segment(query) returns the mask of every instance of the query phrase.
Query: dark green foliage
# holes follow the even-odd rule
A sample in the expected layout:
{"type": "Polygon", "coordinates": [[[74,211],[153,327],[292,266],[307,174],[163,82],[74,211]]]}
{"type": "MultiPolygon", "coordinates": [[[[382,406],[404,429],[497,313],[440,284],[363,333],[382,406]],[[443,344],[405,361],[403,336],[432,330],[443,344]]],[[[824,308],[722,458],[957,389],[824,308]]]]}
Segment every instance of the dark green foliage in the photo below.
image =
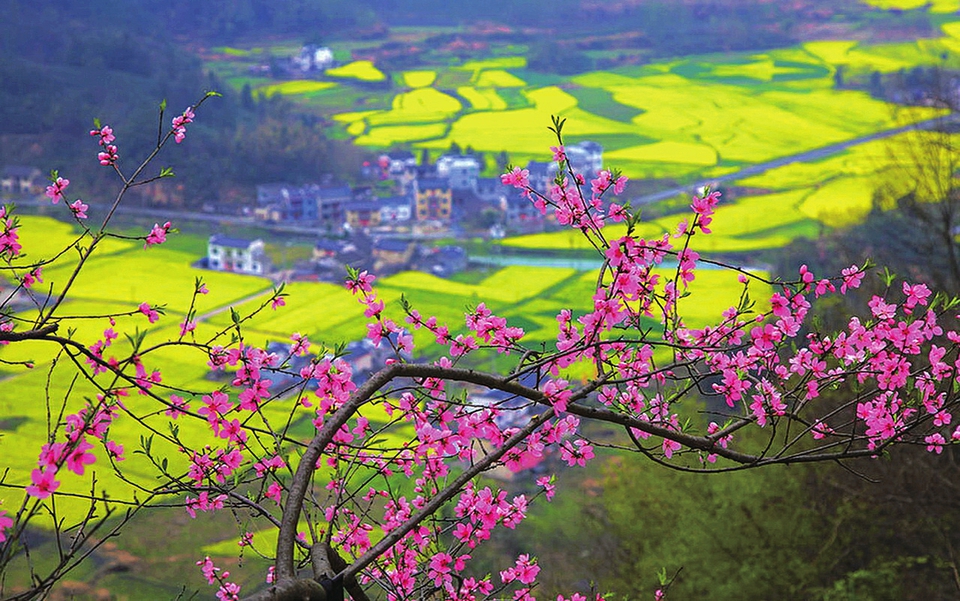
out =
{"type": "MultiPolygon", "coordinates": [[[[165,100],[168,108],[161,124],[167,130],[170,119],[211,89],[223,94],[204,107],[177,152],[165,152],[159,161],[175,170],[180,195],[186,204],[195,205],[223,197],[224,191],[270,181],[301,180],[329,172],[354,173],[359,164],[358,153],[349,144],[328,141],[323,122],[277,97],[257,102],[248,85],[238,95],[211,73],[204,73],[200,59],[184,50],[170,36],[177,31],[163,20],[187,10],[186,3],[174,2],[158,13],[147,9],[147,3],[125,2],[122,10],[107,0],[78,3],[45,1],[26,3],[15,0],[0,5],[0,94],[0,164],[24,164],[59,169],[75,183],[74,191],[87,199],[111,188],[113,174],[95,164],[97,146],[87,135],[95,117],[115,128],[122,167],[130,169],[156,145],[159,101],[165,100]]],[[[199,28],[205,11],[229,11],[245,5],[259,15],[266,3],[250,2],[197,6],[199,14],[183,26],[199,28]]],[[[285,22],[276,8],[271,19],[285,22]]]]}
{"type": "Polygon", "coordinates": [[[617,568],[605,584],[616,591],[638,599],[657,587],[657,571],[664,566],[670,574],[683,569],[671,592],[679,598],[747,599],[805,599],[822,566],[817,563],[830,557],[826,537],[830,524],[817,513],[813,500],[805,495],[802,470],[772,469],[710,477],[668,471],[634,464],[628,468],[620,467],[607,473],[602,504],[617,568]]]}
{"type": "Polygon", "coordinates": [[[531,45],[528,57],[528,68],[535,71],[565,75],[570,75],[590,71],[593,67],[593,62],[589,56],[568,44],[562,44],[552,39],[548,38],[531,45]]]}
{"type": "MultiPolygon", "coordinates": [[[[577,99],[579,107],[588,112],[607,118],[626,123],[630,123],[634,117],[641,115],[644,110],[621,104],[614,99],[611,91],[601,88],[592,88],[574,87],[566,91],[577,99]]],[[[616,149],[604,144],[604,148],[616,149]]],[[[644,142],[636,142],[640,144],[644,142]]]]}

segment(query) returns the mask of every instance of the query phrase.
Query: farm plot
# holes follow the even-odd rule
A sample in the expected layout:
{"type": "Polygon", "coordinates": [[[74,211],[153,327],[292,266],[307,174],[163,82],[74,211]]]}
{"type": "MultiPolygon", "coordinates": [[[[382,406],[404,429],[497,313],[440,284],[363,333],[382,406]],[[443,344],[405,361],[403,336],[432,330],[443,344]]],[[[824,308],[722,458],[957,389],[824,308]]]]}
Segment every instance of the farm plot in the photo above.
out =
{"type": "MultiPolygon", "coordinates": [[[[607,147],[606,159],[632,177],[685,177],[719,172],[733,164],[756,163],[859,136],[899,124],[888,105],[861,92],[834,89],[834,67],[875,65],[883,71],[933,61],[945,47],[942,40],[867,46],[851,41],[819,42],[763,53],[697,56],[663,63],[574,76],[556,85],[534,85],[521,56],[475,61],[437,73],[435,87],[457,72],[470,72],[470,84],[448,87],[463,103],[435,88],[417,87],[414,92],[436,91],[436,95],[411,98],[408,92],[397,95],[393,110],[364,116],[365,126],[356,125],[358,113],[337,117],[348,124],[358,144],[373,146],[407,142],[417,148],[446,149],[453,142],[487,152],[503,151],[506,138],[515,161],[543,157],[552,140],[547,130],[550,114],[567,118],[566,133],[571,141],[633,135],[637,142],[607,147]],[[428,120],[435,127],[423,127],[428,120]]],[[[913,112],[914,121],[936,113],[930,110],[913,112]]]]}
{"type": "Polygon", "coordinates": [[[386,75],[381,71],[369,60],[358,60],[339,67],[326,70],[325,74],[329,76],[348,79],[354,79],[366,82],[377,82],[386,80],[386,75]]]}
{"type": "Polygon", "coordinates": [[[468,86],[462,86],[457,88],[457,94],[466,99],[474,110],[486,110],[501,111],[507,108],[506,102],[500,97],[495,89],[480,89],[468,86]]]}
{"type": "Polygon", "coordinates": [[[409,87],[414,88],[418,88],[427,87],[434,83],[437,75],[436,71],[431,71],[422,70],[418,71],[407,71],[402,74],[404,84],[409,87]]]}
{"type": "Polygon", "coordinates": [[[335,88],[338,84],[332,82],[309,80],[294,80],[280,83],[267,85],[256,88],[256,92],[267,97],[277,94],[289,96],[290,95],[308,95],[330,89],[335,88]]]}
{"type": "MultiPolygon", "coordinates": [[[[27,260],[49,260],[79,239],[81,234],[76,226],[46,216],[20,215],[18,219],[20,224],[18,231],[20,241],[26,252],[24,256],[27,260]]],[[[98,256],[102,256],[135,248],[137,244],[132,241],[113,238],[107,238],[100,243],[96,252],[98,256]]]]}
{"type": "Polygon", "coordinates": [[[929,7],[930,12],[935,13],[952,13],[960,10],[960,1],[956,0],[861,0],[861,2],[881,9],[889,10],[893,9],[900,10],[909,10],[929,7]]]}
{"type": "MultiPolygon", "coordinates": [[[[814,192],[812,187],[779,193],[743,197],[734,202],[720,202],[710,228],[715,232],[708,235],[696,235],[691,247],[700,252],[725,253],[750,251],[783,247],[797,236],[806,234],[817,229],[816,223],[802,208],[804,201],[814,192]]],[[[527,249],[560,250],[589,250],[591,246],[578,231],[571,229],[557,232],[534,234],[509,238],[501,242],[504,246],[527,249]]],[[[677,223],[688,215],[672,215],[637,224],[636,235],[649,239],[658,238],[664,234],[676,231],[677,223]]],[[[606,238],[610,240],[624,235],[626,230],[623,225],[610,225],[603,229],[606,238]]]]}
{"type": "MultiPolygon", "coordinates": [[[[270,289],[270,284],[266,279],[198,269],[189,266],[198,257],[185,253],[157,248],[145,251],[137,250],[94,259],[85,267],[71,288],[70,297],[76,299],[131,303],[134,308],[142,302],[165,306],[172,309],[176,307],[186,310],[194,289],[195,279],[200,276],[207,284],[211,294],[198,296],[197,305],[199,313],[227,304],[245,296],[270,289]],[[157,286],[157,274],[164,274],[163,286],[157,286]],[[104,289],[104,282],[116,283],[113,289],[104,289]],[[171,264],[179,267],[174,270],[170,269],[171,264]]],[[[45,280],[56,292],[60,290],[72,270],[70,266],[59,266],[44,271],[45,280]]]]}

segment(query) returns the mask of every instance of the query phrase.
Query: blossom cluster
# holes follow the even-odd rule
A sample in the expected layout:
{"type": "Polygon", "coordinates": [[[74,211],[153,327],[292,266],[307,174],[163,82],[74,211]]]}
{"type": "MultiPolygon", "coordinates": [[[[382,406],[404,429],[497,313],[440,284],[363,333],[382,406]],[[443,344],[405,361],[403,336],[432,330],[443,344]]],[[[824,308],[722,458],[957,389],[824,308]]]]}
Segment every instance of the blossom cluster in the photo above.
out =
{"type": "MultiPolygon", "coordinates": [[[[804,264],[790,282],[769,282],[758,272],[737,268],[743,301],[722,311],[710,325],[689,325],[684,314],[705,260],[696,249],[700,238],[711,233],[722,194],[706,189],[691,200],[691,216],[672,231],[646,239],[634,234],[635,214],[615,197],[623,195],[628,179],[610,170],[575,174],[562,143],[552,149],[559,176],[545,193],[531,189],[527,170],[513,167],[500,179],[520,190],[544,215],[587,236],[604,265],[583,305],[558,311],[549,343],[533,342],[488,299],[465,310],[462,323],[446,323],[400,299],[398,318],[368,272],[351,270],[346,284],[362,307],[368,341],[384,351],[365,366],[296,332],[286,351],[255,344],[237,312],[231,325],[207,341],[199,341],[195,303],[182,313],[178,338],[151,347],[132,335],[130,353],[119,352],[117,317],[157,323],[164,308],[147,302],[111,318],[94,342],[71,346],[77,363],[102,392],[78,411],[65,411],[40,453],[25,492],[39,503],[55,494],[69,472],[81,477],[97,460],[97,446],[113,467],[125,459],[124,447],[110,436],[110,427],[124,412],[152,429],[183,458],[179,474],[142,439],[140,452],[152,460],[190,518],[238,506],[273,520],[300,493],[313,543],[328,541],[354,562],[388,539],[393,543],[357,575],[361,585],[383,585],[390,600],[437,594],[458,601],[481,599],[508,591],[514,599],[534,599],[540,568],[535,557],[520,553],[513,565],[480,578],[471,574],[472,552],[499,528],[516,529],[537,497],[552,498],[556,489],[551,475],[536,478],[536,490],[514,494],[461,477],[499,468],[511,472],[586,466],[601,445],[581,430],[581,419],[597,419],[623,426],[631,445],[654,460],[691,469],[722,469],[731,462],[747,463],[736,430],[749,425],[774,440],[779,425],[789,421],[802,441],[821,453],[876,455],[895,442],[921,444],[934,454],[960,439],[953,386],[960,368],[960,334],[945,326],[955,308],[921,283],[903,283],[869,299],[869,316],[851,318],[838,333],[824,334],[811,323],[812,302],[823,296],[848,294],[863,284],[866,270],[852,265],[835,278],[817,276],[804,264]],[[150,363],[149,354],[168,345],[203,351],[216,383],[191,392],[173,387],[150,363]],[[688,397],[712,402],[718,415],[706,426],[681,407],[688,397]],[[481,358],[517,359],[507,374],[480,373],[481,358]],[[826,389],[850,391],[849,401],[822,411],[826,389]],[[748,292],[755,282],[773,289],[769,297],[751,306],[748,292]],[[185,420],[199,426],[206,438],[178,434],[185,420]],[[630,226],[614,235],[606,225],[622,222],[630,226]]],[[[238,599],[239,587],[207,557],[196,563],[221,600],[238,599]]],[[[0,207],[0,255],[8,264],[20,255],[18,223],[0,207]]],[[[101,164],[115,165],[118,157],[111,128],[97,125],[101,164]]],[[[172,138],[179,144],[195,116],[191,107],[172,119],[172,138]]],[[[144,248],[165,242],[173,227],[168,221],[143,235],[144,248]]],[[[64,198],[69,181],[55,174],[46,194],[55,203],[64,198]]],[[[15,272],[25,289],[43,280],[40,265],[15,272]]],[[[279,287],[261,306],[282,310],[285,296],[279,287]]],[[[85,219],[88,206],[79,200],[68,205],[77,219],[85,219]]],[[[0,543],[14,521],[0,510],[0,543]]],[[[268,578],[291,576],[280,563],[268,578]]],[[[250,546],[251,536],[244,527],[238,545],[250,546]]],[[[754,465],[781,456],[753,455],[754,465]]],[[[193,299],[207,290],[198,279],[193,299]]],[[[0,331],[12,331],[12,322],[4,318],[0,331]]],[[[308,548],[307,533],[294,544],[308,548]]]]}

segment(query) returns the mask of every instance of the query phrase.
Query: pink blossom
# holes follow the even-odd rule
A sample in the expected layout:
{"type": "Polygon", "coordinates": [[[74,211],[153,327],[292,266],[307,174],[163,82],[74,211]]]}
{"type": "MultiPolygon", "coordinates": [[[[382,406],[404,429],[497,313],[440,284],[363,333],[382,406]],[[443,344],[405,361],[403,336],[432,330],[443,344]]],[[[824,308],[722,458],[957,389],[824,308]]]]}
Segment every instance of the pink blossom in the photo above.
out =
{"type": "Polygon", "coordinates": [[[42,267],[37,267],[22,276],[21,282],[25,288],[30,288],[37,282],[43,283],[42,274],[42,267]]]}
{"type": "Polygon", "coordinates": [[[77,219],[85,219],[88,217],[86,213],[89,207],[89,206],[79,199],[70,204],[69,203],[69,207],[77,219]]]}
{"type": "Polygon", "coordinates": [[[193,332],[197,326],[196,321],[190,321],[185,318],[180,324],[180,337],[184,337],[188,333],[193,332]]]}
{"type": "Polygon", "coordinates": [[[855,289],[859,287],[865,274],[858,266],[854,265],[847,268],[842,269],[841,272],[843,276],[843,282],[841,285],[840,290],[841,294],[845,294],[848,289],[855,289]]]}
{"type": "Polygon", "coordinates": [[[170,400],[170,407],[163,413],[173,419],[177,419],[179,416],[184,415],[186,411],[189,411],[190,407],[183,398],[177,395],[171,395],[170,400]]]}
{"type": "Polygon", "coordinates": [[[106,146],[115,140],[112,128],[106,125],[104,125],[98,129],[94,129],[89,132],[91,136],[99,136],[98,143],[102,146],[106,146]]]}
{"type": "Polygon", "coordinates": [[[514,567],[508,569],[500,572],[501,580],[506,584],[515,580],[527,585],[533,584],[540,570],[539,566],[526,554],[521,554],[517,559],[514,567]]]}
{"type": "Polygon", "coordinates": [[[27,486],[25,490],[29,495],[39,499],[45,499],[55,492],[61,483],[55,479],[57,471],[52,467],[42,469],[34,469],[31,473],[31,480],[32,484],[27,486]]]}
{"type": "Polygon", "coordinates": [[[155,224],[145,240],[144,248],[154,245],[160,244],[166,241],[166,236],[171,228],[171,222],[167,222],[162,226],[155,224]]]}
{"type": "Polygon", "coordinates": [[[501,175],[501,182],[505,185],[510,185],[514,187],[523,189],[529,187],[529,171],[515,166],[512,170],[501,175]]]}
{"type": "Polygon", "coordinates": [[[447,553],[440,552],[434,555],[429,562],[428,577],[433,579],[435,586],[439,587],[452,581],[450,574],[452,570],[453,558],[447,553]]]}
{"type": "Polygon", "coordinates": [[[111,458],[115,461],[122,461],[125,459],[123,455],[124,451],[123,445],[117,443],[112,440],[108,440],[105,444],[108,452],[111,458]]]}
{"type": "Polygon", "coordinates": [[[662,442],[662,448],[665,458],[669,459],[673,457],[674,452],[679,451],[682,447],[681,443],[665,438],[664,438],[662,442]]]}
{"type": "MultiPolygon", "coordinates": [[[[216,595],[217,599],[221,601],[239,601],[239,593],[241,589],[240,585],[232,582],[224,582],[220,586],[216,595]]],[[[225,571],[224,578],[228,575],[225,571]]]]}
{"type": "Polygon", "coordinates": [[[172,125],[175,141],[178,144],[182,142],[185,137],[186,131],[186,125],[192,122],[195,116],[193,111],[193,107],[187,107],[182,114],[177,116],[172,119],[172,125]]]}
{"type": "Polygon", "coordinates": [[[819,440],[825,438],[826,436],[834,433],[834,430],[829,426],[823,422],[817,421],[811,429],[812,435],[815,440],[819,440]]]}
{"type": "Polygon", "coordinates": [[[628,176],[618,176],[614,183],[614,195],[622,195],[628,182],[628,176]]]}
{"type": "Polygon", "coordinates": [[[55,175],[55,179],[52,179],[52,184],[47,187],[45,193],[47,197],[51,198],[53,204],[57,204],[64,196],[64,190],[70,185],[70,180],[55,175]]]}
{"type": "Polygon", "coordinates": [[[13,526],[14,522],[13,518],[7,515],[5,510],[0,510],[0,543],[6,541],[6,536],[5,531],[13,526]]]}
{"type": "Polygon", "coordinates": [[[221,494],[211,500],[209,491],[201,491],[197,498],[186,497],[185,502],[185,509],[192,518],[196,518],[196,510],[207,512],[224,508],[224,502],[227,498],[225,494],[221,494]]]}
{"type": "Polygon", "coordinates": [[[154,323],[159,320],[159,315],[158,311],[154,310],[148,303],[144,302],[139,305],[138,310],[145,315],[148,319],[149,323],[154,323]]]}
{"type": "Polygon", "coordinates": [[[372,284],[376,277],[365,271],[360,271],[354,279],[348,279],[345,286],[354,294],[360,293],[367,296],[372,290],[372,284]]]}
{"type": "Polygon", "coordinates": [[[115,166],[119,158],[117,146],[113,145],[106,145],[105,150],[99,153],[98,154],[98,159],[101,165],[106,166],[115,166]]]}
{"type": "Polygon", "coordinates": [[[569,466],[579,465],[578,466],[584,467],[588,461],[594,457],[593,448],[587,441],[579,439],[571,443],[570,441],[566,441],[561,445],[560,450],[561,458],[566,461],[569,466]]]}
{"type": "Polygon", "coordinates": [[[6,206],[0,206],[0,256],[6,255],[6,258],[11,259],[16,257],[20,254],[22,247],[19,241],[19,237],[17,224],[14,218],[9,216],[9,212],[6,206]]]}
{"type": "Polygon", "coordinates": [[[925,437],[924,440],[928,445],[925,449],[929,452],[934,452],[937,454],[941,454],[943,450],[943,445],[947,443],[943,436],[939,433],[935,433],[925,437]]]}
{"type": "Polygon", "coordinates": [[[868,304],[874,316],[875,317],[882,320],[891,319],[896,315],[896,306],[885,302],[884,299],[878,296],[873,296],[868,304]]]}
{"type": "Polygon", "coordinates": [[[215,567],[209,556],[206,556],[203,560],[197,561],[196,564],[201,567],[201,571],[208,584],[214,584],[217,578],[217,574],[216,573],[220,571],[220,568],[215,567]]]}
{"type": "Polygon", "coordinates": [[[265,496],[275,501],[279,506],[281,503],[281,495],[282,489],[278,482],[272,482],[268,487],[265,493],[265,496]]]}
{"type": "Polygon", "coordinates": [[[607,215],[610,220],[615,223],[621,222],[627,219],[628,213],[624,207],[616,203],[611,203],[608,209],[607,215]]]}
{"type": "Polygon", "coordinates": [[[96,461],[95,455],[87,452],[95,446],[84,438],[80,438],[72,452],[67,456],[66,463],[67,468],[78,475],[83,475],[85,471],[85,466],[92,464],[96,461]]]}
{"type": "Polygon", "coordinates": [[[919,305],[927,305],[927,300],[931,295],[931,291],[923,284],[910,285],[906,282],[902,282],[902,286],[903,292],[907,298],[904,307],[904,312],[910,314],[913,308],[919,305]]]}
{"type": "Polygon", "coordinates": [[[547,500],[551,500],[555,493],[555,486],[552,482],[552,477],[548,476],[544,476],[537,479],[536,484],[544,489],[545,493],[545,497],[547,500]]]}

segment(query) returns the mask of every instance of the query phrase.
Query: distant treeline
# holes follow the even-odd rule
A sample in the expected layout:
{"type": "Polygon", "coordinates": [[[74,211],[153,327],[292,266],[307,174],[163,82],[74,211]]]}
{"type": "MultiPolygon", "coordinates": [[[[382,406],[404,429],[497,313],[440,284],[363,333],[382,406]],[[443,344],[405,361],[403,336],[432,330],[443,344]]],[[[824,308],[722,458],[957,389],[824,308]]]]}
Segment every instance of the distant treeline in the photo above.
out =
{"type": "Polygon", "coordinates": [[[326,139],[321,119],[301,113],[280,97],[259,101],[242,97],[203,71],[201,60],[184,49],[183,33],[201,27],[202,20],[186,18],[186,2],[167,2],[156,14],[146,0],[34,1],[9,0],[0,6],[0,165],[28,165],[47,170],[55,167],[77,184],[72,190],[85,194],[105,192],[114,181],[108,170],[96,166],[96,144],[87,136],[95,117],[115,127],[122,165],[129,166],[148,152],[156,142],[159,101],[165,99],[169,108],[163,124],[211,89],[224,95],[212,100],[189,130],[184,145],[161,160],[177,173],[176,199],[191,205],[237,197],[237,190],[267,181],[315,178],[323,172],[355,173],[360,161],[357,150],[347,143],[326,139]],[[174,25],[182,7],[184,27],[174,25]]]}

